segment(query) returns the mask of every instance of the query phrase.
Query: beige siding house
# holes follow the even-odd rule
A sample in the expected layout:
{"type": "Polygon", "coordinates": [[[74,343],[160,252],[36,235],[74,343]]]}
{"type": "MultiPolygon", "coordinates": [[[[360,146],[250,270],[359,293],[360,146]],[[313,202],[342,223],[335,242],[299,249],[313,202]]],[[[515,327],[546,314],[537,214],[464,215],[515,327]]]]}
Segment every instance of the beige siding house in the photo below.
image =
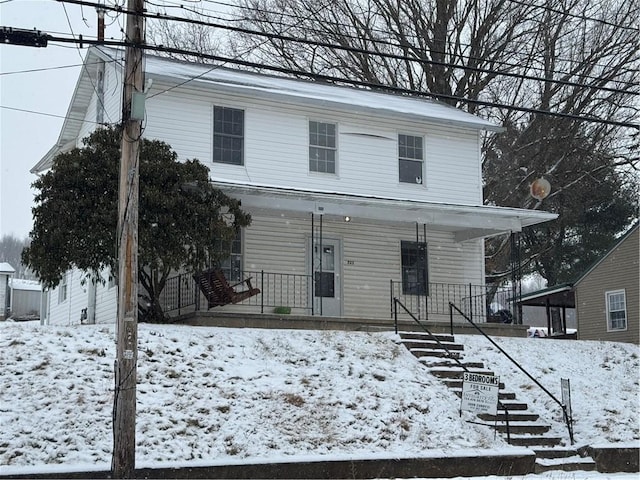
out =
{"type": "MultiPolygon", "coordinates": [[[[455,298],[464,307],[484,289],[484,238],[514,231],[557,217],[547,212],[483,205],[480,145],[485,134],[500,131],[500,126],[436,101],[247,72],[146,55],[145,60],[146,93],[144,137],[168,142],[181,159],[196,158],[209,167],[211,183],[239,200],[253,218],[253,224],[242,231],[234,243],[224,274],[235,282],[250,275],[261,293],[239,304],[216,307],[216,311],[273,312],[276,307],[291,307],[292,313],[338,317],[389,318],[391,295],[402,295],[423,319],[428,313],[444,315],[448,300],[455,298]]],[[[100,122],[117,123],[121,115],[122,52],[101,46],[89,49],[58,142],[32,170],[39,173],[49,168],[56,154],[75,146],[100,122]]],[[[69,274],[66,295],[50,292],[49,322],[79,322],[87,308],[89,321],[109,321],[114,318],[115,294],[100,283],[95,289],[80,288],[77,274],[69,274]]],[[[165,312],[204,307],[190,274],[167,284],[165,312]]]]}
{"type": "Polygon", "coordinates": [[[640,249],[638,224],[635,224],[609,252],[585,273],[574,285],[578,327],[578,338],[582,340],[601,340],[640,343],[640,249]]]}

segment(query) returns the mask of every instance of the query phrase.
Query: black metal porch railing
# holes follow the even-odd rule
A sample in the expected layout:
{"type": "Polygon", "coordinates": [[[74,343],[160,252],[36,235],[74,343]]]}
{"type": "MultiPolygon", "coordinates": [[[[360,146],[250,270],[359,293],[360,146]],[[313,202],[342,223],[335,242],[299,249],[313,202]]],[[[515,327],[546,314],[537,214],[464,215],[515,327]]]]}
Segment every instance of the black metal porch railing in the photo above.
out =
{"type": "Polygon", "coordinates": [[[469,318],[482,322],[491,321],[502,321],[496,314],[497,310],[503,309],[513,313],[515,309],[512,300],[512,289],[487,285],[439,283],[429,283],[427,293],[413,293],[419,291],[417,284],[413,285],[405,282],[390,280],[391,311],[393,316],[394,305],[392,299],[396,298],[419,320],[428,320],[429,315],[441,315],[445,317],[449,315],[449,302],[458,305],[469,318]]]}
{"type": "MultiPolygon", "coordinates": [[[[261,293],[238,303],[242,305],[250,305],[258,308],[261,314],[280,307],[313,315],[313,303],[311,299],[311,275],[266,272],[262,271],[245,271],[242,278],[251,278],[252,286],[260,289],[261,293]]],[[[160,296],[160,303],[165,313],[170,316],[177,315],[206,308],[206,304],[197,283],[190,274],[185,273],[170,277],[167,281],[165,287],[160,296]]]]}

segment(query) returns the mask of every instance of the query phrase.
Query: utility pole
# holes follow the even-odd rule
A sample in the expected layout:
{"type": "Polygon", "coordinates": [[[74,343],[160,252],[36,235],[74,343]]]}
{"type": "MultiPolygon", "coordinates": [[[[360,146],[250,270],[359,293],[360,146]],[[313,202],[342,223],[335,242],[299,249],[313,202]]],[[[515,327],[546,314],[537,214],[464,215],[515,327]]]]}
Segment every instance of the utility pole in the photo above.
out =
{"type": "Polygon", "coordinates": [[[123,128],[121,154],[118,214],[118,261],[119,269],[117,335],[117,356],[115,366],[114,418],[113,422],[114,438],[112,465],[112,478],[135,478],[135,443],[137,361],[138,259],[138,206],[139,166],[139,143],[141,132],[141,120],[136,100],[143,99],[144,71],[142,45],[144,41],[144,0],[128,0],[128,10],[134,14],[127,14],[126,37],[128,44],[125,55],[125,70],[123,91],[122,124],[123,128]]]}

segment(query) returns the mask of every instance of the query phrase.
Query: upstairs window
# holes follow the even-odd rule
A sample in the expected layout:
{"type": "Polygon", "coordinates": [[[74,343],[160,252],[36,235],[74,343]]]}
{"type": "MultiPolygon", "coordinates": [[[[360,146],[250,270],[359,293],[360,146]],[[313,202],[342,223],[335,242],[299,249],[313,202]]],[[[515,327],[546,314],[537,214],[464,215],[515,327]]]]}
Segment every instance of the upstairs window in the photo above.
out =
{"type": "Polygon", "coordinates": [[[403,183],[419,184],[423,184],[423,167],[424,157],[423,138],[419,136],[415,136],[399,134],[398,138],[399,156],[399,181],[403,183]]]}
{"type": "Polygon", "coordinates": [[[427,243],[421,242],[401,241],[401,248],[402,287],[404,295],[425,295],[428,291],[428,268],[427,243]]]}
{"type": "Polygon", "coordinates": [[[213,161],[215,162],[236,165],[244,165],[244,110],[236,109],[226,107],[214,106],[214,113],[213,150],[213,161]]]}
{"type": "Polygon", "coordinates": [[[607,331],[624,330],[628,329],[627,328],[626,301],[625,290],[619,290],[615,291],[606,292],[607,324],[607,331]]]}
{"type": "Polygon", "coordinates": [[[335,175],[336,167],[336,124],[311,121],[309,123],[309,170],[313,172],[330,173],[335,175]]]}

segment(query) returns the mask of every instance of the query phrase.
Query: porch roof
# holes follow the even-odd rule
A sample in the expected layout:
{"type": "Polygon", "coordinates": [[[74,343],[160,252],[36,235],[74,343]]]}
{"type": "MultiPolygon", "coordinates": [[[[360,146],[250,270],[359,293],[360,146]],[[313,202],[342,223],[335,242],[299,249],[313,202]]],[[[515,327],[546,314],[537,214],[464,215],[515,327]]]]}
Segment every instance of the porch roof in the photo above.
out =
{"type": "Polygon", "coordinates": [[[347,215],[354,220],[363,219],[388,223],[423,223],[454,234],[455,241],[460,242],[473,239],[488,237],[504,233],[521,231],[524,227],[556,219],[557,214],[542,211],[482,205],[468,205],[432,202],[324,191],[316,191],[243,183],[213,179],[214,185],[233,197],[241,200],[243,207],[250,209],[263,209],[322,215],[343,218],[347,215]]]}
{"type": "Polygon", "coordinates": [[[549,305],[549,307],[556,307],[575,308],[575,294],[573,284],[567,283],[522,295],[518,301],[518,303],[524,306],[536,306],[543,307],[549,305]]]}

